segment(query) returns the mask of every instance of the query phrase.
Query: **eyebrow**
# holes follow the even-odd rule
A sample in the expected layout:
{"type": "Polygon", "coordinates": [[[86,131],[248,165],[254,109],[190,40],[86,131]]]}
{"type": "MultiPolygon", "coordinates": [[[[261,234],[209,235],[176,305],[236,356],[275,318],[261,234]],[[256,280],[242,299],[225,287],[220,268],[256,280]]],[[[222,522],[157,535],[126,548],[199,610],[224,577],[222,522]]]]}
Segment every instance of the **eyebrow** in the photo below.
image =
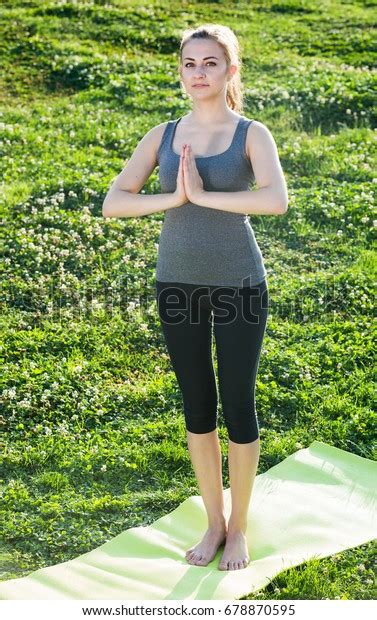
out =
{"type": "MultiPolygon", "coordinates": [[[[203,60],[208,60],[206,59],[213,58],[218,59],[218,58],[214,56],[210,56],[208,57],[204,57],[203,60]]],[[[187,57],[183,59],[185,60],[189,60],[196,61],[194,60],[196,59],[187,57]]]]}

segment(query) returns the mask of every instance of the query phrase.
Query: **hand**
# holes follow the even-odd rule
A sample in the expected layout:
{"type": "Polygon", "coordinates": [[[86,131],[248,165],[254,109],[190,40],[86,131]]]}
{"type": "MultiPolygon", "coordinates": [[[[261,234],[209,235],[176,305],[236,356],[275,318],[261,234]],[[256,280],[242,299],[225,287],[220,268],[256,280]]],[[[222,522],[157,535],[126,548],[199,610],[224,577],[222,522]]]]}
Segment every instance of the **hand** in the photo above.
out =
{"type": "Polygon", "coordinates": [[[183,176],[185,192],[190,202],[195,203],[200,195],[204,192],[203,186],[203,182],[199,174],[194,157],[192,153],[190,145],[186,144],[184,147],[183,170],[183,176]]]}
{"type": "Polygon", "coordinates": [[[174,205],[177,207],[188,202],[189,200],[186,194],[184,185],[183,172],[184,147],[183,144],[181,151],[179,166],[177,178],[177,185],[176,190],[174,194],[176,204],[174,205]]]}

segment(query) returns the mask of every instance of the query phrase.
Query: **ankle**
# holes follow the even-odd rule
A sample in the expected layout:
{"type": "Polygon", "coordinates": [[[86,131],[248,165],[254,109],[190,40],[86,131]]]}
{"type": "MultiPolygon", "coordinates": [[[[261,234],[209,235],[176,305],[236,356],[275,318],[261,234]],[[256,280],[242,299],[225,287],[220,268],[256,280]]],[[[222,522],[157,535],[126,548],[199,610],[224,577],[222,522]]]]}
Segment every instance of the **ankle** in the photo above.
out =
{"type": "Polygon", "coordinates": [[[227,531],[227,538],[231,538],[234,537],[236,538],[241,536],[246,537],[246,529],[248,528],[243,528],[237,527],[239,528],[229,528],[227,531]]]}
{"type": "Polygon", "coordinates": [[[242,532],[245,536],[246,534],[247,526],[247,522],[243,521],[232,521],[230,518],[228,525],[228,534],[233,534],[240,533],[242,532]]]}
{"type": "Polygon", "coordinates": [[[208,519],[208,528],[214,529],[217,530],[226,530],[227,526],[225,517],[221,518],[218,517],[214,519],[208,519]]]}

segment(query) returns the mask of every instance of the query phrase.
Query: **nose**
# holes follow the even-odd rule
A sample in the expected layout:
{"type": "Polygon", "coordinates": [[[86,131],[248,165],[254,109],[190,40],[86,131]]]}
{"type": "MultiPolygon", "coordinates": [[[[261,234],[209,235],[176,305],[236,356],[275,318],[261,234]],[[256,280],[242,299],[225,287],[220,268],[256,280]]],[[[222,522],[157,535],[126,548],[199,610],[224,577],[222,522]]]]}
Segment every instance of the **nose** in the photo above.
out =
{"type": "Polygon", "coordinates": [[[205,71],[199,68],[198,67],[195,73],[196,78],[197,77],[201,77],[205,78],[205,71]]]}

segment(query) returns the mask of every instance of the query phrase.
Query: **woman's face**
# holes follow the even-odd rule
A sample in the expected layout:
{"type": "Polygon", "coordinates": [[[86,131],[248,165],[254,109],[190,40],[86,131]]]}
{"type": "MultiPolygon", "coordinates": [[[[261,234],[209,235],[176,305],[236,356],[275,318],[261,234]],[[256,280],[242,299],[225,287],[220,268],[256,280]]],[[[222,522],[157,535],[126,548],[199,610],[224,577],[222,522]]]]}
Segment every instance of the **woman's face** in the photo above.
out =
{"type": "Polygon", "coordinates": [[[222,46],[215,41],[208,39],[194,39],[188,41],[184,46],[181,53],[180,75],[187,94],[194,98],[207,98],[218,94],[226,90],[228,80],[238,67],[231,65],[228,71],[226,60],[222,46]],[[204,86],[195,86],[200,83],[204,86]]]}

